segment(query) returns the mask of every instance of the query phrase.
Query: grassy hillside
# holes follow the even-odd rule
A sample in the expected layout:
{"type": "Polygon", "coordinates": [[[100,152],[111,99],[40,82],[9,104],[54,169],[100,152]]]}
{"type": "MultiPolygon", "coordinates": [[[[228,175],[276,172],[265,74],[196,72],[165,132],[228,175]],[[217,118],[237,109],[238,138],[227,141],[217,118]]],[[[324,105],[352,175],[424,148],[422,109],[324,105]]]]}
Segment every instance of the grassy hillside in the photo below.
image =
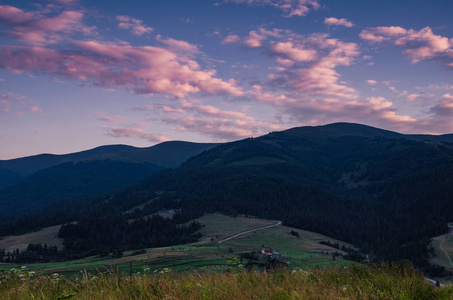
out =
{"type": "MultiPolygon", "coordinates": [[[[453,227],[453,223],[449,223],[450,233],[433,238],[432,242],[432,246],[434,250],[435,256],[431,260],[432,263],[443,267],[446,269],[447,273],[453,273],[453,237],[452,233],[453,227]]],[[[447,277],[439,279],[440,281],[447,282],[453,282],[453,276],[451,275],[447,277]]]]}
{"type": "MultiPolygon", "coordinates": [[[[204,226],[199,230],[204,236],[199,242],[185,245],[176,245],[172,247],[152,248],[146,249],[146,253],[138,253],[134,251],[125,252],[122,258],[114,259],[109,256],[101,257],[90,257],[78,260],[65,262],[39,263],[27,265],[30,269],[47,273],[57,272],[62,273],[71,273],[83,270],[105,270],[114,265],[126,271],[131,267],[136,270],[140,270],[140,268],[149,267],[154,270],[159,268],[168,267],[178,270],[184,270],[188,268],[224,270],[226,266],[226,259],[238,257],[242,253],[260,250],[262,244],[273,247],[277,251],[288,256],[282,259],[292,266],[308,267],[316,265],[320,266],[327,265],[350,264],[349,262],[341,259],[335,261],[326,253],[332,253],[338,250],[318,243],[319,241],[328,240],[349,246],[350,245],[316,233],[294,229],[289,227],[281,226],[260,230],[219,244],[218,241],[237,233],[258,228],[275,223],[275,221],[255,218],[237,217],[235,218],[217,214],[209,214],[197,219],[204,226]],[[296,237],[290,234],[291,230],[296,230],[300,237],[296,237]]],[[[44,230],[15,237],[9,237],[0,242],[0,250],[4,245],[11,248],[24,246],[26,241],[51,245],[58,227],[53,227],[44,230]]],[[[6,270],[12,265],[6,265],[0,269],[6,270]]],[[[61,239],[56,241],[61,244],[61,239]]]]}
{"type": "Polygon", "coordinates": [[[75,277],[64,278],[57,273],[46,276],[40,276],[26,269],[17,269],[2,274],[2,282],[0,290],[3,299],[164,299],[300,299],[450,299],[453,295],[453,287],[433,288],[418,271],[405,266],[391,265],[381,266],[357,266],[302,270],[281,270],[269,273],[240,271],[233,268],[231,272],[196,272],[190,271],[178,272],[163,268],[160,272],[150,274],[149,268],[127,274],[119,273],[113,268],[108,273],[94,274],[83,272],[75,277]]]}
{"type": "Polygon", "coordinates": [[[27,249],[29,244],[38,244],[38,243],[57,246],[59,249],[63,249],[62,239],[57,237],[59,230],[61,226],[53,226],[38,231],[25,234],[17,236],[6,236],[0,239],[0,249],[4,249],[6,253],[7,251],[11,252],[17,249],[21,251],[27,249]]]}

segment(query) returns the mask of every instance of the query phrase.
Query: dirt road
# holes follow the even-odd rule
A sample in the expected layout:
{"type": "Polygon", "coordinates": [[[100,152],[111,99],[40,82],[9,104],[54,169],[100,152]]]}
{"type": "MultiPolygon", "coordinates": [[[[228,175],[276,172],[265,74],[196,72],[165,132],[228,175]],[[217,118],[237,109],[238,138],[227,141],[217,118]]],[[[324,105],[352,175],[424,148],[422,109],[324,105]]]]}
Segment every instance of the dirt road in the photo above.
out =
{"type": "Polygon", "coordinates": [[[265,229],[281,225],[282,223],[283,222],[279,221],[277,223],[258,228],[245,231],[235,234],[227,238],[217,242],[219,243],[219,244],[237,237],[241,235],[256,231],[265,229]]]}

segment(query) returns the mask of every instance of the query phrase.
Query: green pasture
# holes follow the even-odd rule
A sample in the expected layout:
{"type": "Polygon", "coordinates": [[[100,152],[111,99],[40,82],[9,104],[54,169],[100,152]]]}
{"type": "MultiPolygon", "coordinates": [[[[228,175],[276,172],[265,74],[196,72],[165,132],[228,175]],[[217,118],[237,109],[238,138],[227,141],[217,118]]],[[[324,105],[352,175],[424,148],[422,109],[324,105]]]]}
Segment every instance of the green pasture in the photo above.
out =
{"type": "MultiPolygon", "coordinates": [[[[341,245],[352,246],[319,234],[283,226],[278,226],[264,229],[245,234],[220,244],[217,242],[238,233],[277,223],[277,221],[245,217],[232,217],[216,214],[210,214],[197,219],[203,226],[200,230],[204,237],[197,243],[158,248],[145,249],[146,253],[133,255],[135,251],[125,251],[122,258],[113,258],[109,256],[101,257],[97,256],[66,262],[37,263],[26,265],[30,269],[44,274],[53,273],[70,274],[82,271],[95,272],[107,272],[118,269],[122,272],[140,272],[148,268],[153,271],[165,268],[176,270],[201,269],[224,270],[228,258],[238,257],[242,253],[253,251],[259,251],[262,245],[269,246],[284,256],[284,260],[294,267],[326,266],[350,263],[343,260],[333,260],[331,254],[338,250],[318,243],[326,239],[341,245]],[[290,234],[291,230],[298,232],[299,237],[290,234]]],[[[12,265],[0,265],[0,270],[8,270],[16,266],[12,265]]]]}

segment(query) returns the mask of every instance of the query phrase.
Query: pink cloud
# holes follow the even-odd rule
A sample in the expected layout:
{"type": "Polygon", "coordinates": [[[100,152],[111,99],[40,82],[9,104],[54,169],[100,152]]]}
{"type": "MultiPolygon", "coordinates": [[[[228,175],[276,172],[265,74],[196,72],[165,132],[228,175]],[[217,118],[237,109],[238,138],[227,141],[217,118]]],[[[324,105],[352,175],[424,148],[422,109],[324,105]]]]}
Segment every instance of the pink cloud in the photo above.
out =
{"type": "Polygon", "coordinates": [[[81,32],[86,35],[96,35],[95,28],[86,26],[81,22],[83,18],[83,13],[78,11],[64,11],[55,16],[48,16],[43,12],[26,12],[12,6],[0,5],[0,24],[7,26],[9,36],[18,40],[36,44],[41,43],[54,43],[61,40],[66,36],[75,32],[81,32]]]}
{"type": "Polygon", "coordinates": [[[274,54],[282,56],[292,61],[299,62],[308,62],[312,61],[316,59],[318,55],[317,51],[313,49],[304,49],[304,46],[298,46],[293,44],[293,43],[289,41],[287,42],[280,42],[270,47],[269,51],[274,54]]]}
{"type": "Polygon", "coordinates": [[[252,48],[254,48],[261,47],[262,43],[262,41],[266,39],[268,37],[265,35],[260,34],[253,30],[254,31],[250,31],[249,36],[245,37],[244,39],[244,43],[247,47],[252,48]]]}
{"type": "Polygon", "coordinates": [[[453,114],[453,95],[446,93],[442,97],[438,103],[429,109],[430,115],[423,119],[421,119],[417,125],[417,130],[422,132],[433,133],[446,132],[450,133],[453,126],[453,118],[451,117],[453,114]]]}
{"type": "Polygon", "coordinates": [[[402,53],[411,59],[413,64],[424,60],[437,59],[444,61],[447,67],[453,67],[453,40],[446,37],[435,35],[430,27],[426,27],[418,31],[412,29],[408,30],[400,27],[380,27],[365,29],[360,33],[360,37],[365,41],[372,43],[376,43],[389,42],[402,49],[402,53]]]}
{"type": "Polygon", "coordinates": [[[444,94],[442,98],[440,103],[434,106],[431,110],[436,116],[440,116],[445,117],[450,119],[449,123],[453,124],[453,119],[450,118],[453,114],[453,95],[446,93],[448,94],[444,94]]]}
{"type": "Polygon", "coordinates": [[[411,102],[419,100],[424,98],[424,95],[418,94],[410,94],[406,96],[406,101],[411,102]]]}
{"type": "Polygon", "coordinates": [[[42,109],[40,107],[36,106],[31,106],[30,109],[33,113],[41,113],[42,111],[42,109]]]}
{"type": "Polygon", "coordinates": [[[187,112],[183,109],[179,109],[172,106],[166,105],[162,105],[164,106],[161,106],[162,111],[167,114],[171,114],[182,113],[187,112]]]}
{"type": "Polygon", "coordinates": [[[0,95],[0,111],[1,113],[9,115],[14,114],[22,116],[24,113],[18,110],[17,109],[18,106],[22,106],[26,105],[25,101],[23,100],[27,97],[16,93],[8,92],[0,95]]]}
{"type": "Polygon", "coordinates": [[[278,9],[282,10],[284,12],[284,16],[288,17],[297,16],[306,16],[311,9],[316,10],[321,7],[318,0],[223,0],[224,3],[231,2],[238,4],[246,4],[250,6],[271,6],[278,9]]]}
{"type": "Polygon", "coordinates": [[[385,41],[388,41],[395,37],[404,36],[407,32],[407,30],[401,27],[395,26],[392,26],[388,27],[378,27],[366,29],[362,31],[359,35],[361,39],[371,43],[381,43],[385,41]]]}
{"type": "Polygon", "coordinates": [[[1,113],[9,115],[10,113],[11,115],[11,105],[9,101],[5,100],[0,100],[0,104],[2,107],[0,111],[1,113]]]}
{"type": "Polygon", "coordinates": [[[324,23],[325,24],[329,26],[344,26],[350,28],[354,26],[354,24],[350,21],[346,20],[348,19],[342,18],[338,19],[338,18],[331,17],[329,18],[325,18],[324,23]]]}
{"type": "Polygon", "coordinates": [[[126,30],[131,30],[132,33],[138,36],[140,36],[144,34],[149,33],[153,31],[153,28],[144,25],[142,20],[140,20],[123,15],[122,15],[115,17],[119,21],[118,28],[126,30]]]}
{"type": "Polygon", "coordinates": [[[157,36],[157,39],[165,45],[166,45],[169,50],[176,52],[180,52],[195,54],[200,52],[198,46],[192,44],[186,41],[178,40],[171,38],[169,38],[165,39],[160,36],[157,36]]]}
{"type": "Polygon", "coordinates": [[[153,106],[156,113],[161,113],[160,119],[166,124],[175,125],[174,131],[185,131],[196,132],[210,137],[217,140],[226,141],[255,136],[274,130],[284,129],[279,125],[257,120],[243,112],[224,110],[218,107],[200,104],[198,100],[179,100],[179,108],[173,106],[163,105],[157,105],[153,106]]]}
{"type": "Polygon", "coordinates": [[[76,4],[80,1],[78,0],[50,0],[51,2],[63,5],[66,5],[71,6],[76,4]]]}
{"type": "MultiPolygon", "coordinates": [[[[267,30],[263,28],[259,28],[255,33],[259,33],[262,38],[256,48],[263,49],[266,54],[275,57],[279,67],[275,68],[273,73],[269,74],[265,85],[273,89],[283,89],[290,93],[297,93],[297,97],[338,97],[346,99],[353,99],[357,97],[356,90],[348,86],[340,81],[340,75],[335,69],[340,66],[350,66],[356,59],[360,53],[358,45],[354,43],[348,43],[335,39],[331,38],[326,34],[314,34],[307,36],[303,36],[288,30],[278,30],[280,29],[267,30]]],[[[247,38],[242,40],[247,47],[247,38]]]]}
{"type": "Polygon", "coordinates": [[[109,116],[102,112],[96,112],[95,114],[97,118],[97,120],[105,122],[116,122],[125,120],[125,118],[121,116],[109,116]]]}
{"type": "Polygon", "coordinates": [[[228,35],[222,40],[221,44],[235,44],[240,42],[241,40],[241,38],[237,35],[228,35]]]}
{"type": "MultiPolygon", "coordinates": [[[[437,83],[429,84],[427,88],[429,90],[453,90],[453,84],[445,83],[446,82],[442,83],[437,83]]],[[[422,87],[417,87],[420,89],[422,89],[422,87]]]]}
{"type": "Polygon", "coordinates": [[[80,41],[72,43],[74,51],[62,51],[42,47],[6,46],[0,49],[0,69],[6,69],[17,73],[24,72],[33,72],[53,74],[62,79],[72,79],[90,82],[96,85],[111,87],[123,87],[131,90],[138,94],[164,93],[180,97],[190,94],[201,92],[211,94],[218,94],[222,93],[237,96],[243,95],[242,90],[236,86],[236,82],[232,80],[225,81],[215,77],[215,70],[202,70],[197,62],[186,57],[162,48],[150,46],[139,47],[127,46],[110,43],[103,43],[95,41],[80,41]]]}
{"type": "Polygon", "coordinates": [[[6,92],[8,93],[1,94],[0,97],[0,98],[5,99],[7,99],[22,100],[26,98],[26,96],[10,92],[6,92]]]}
{"type": "Polygon", "coordinates": [[[114,127],[106,126],[101,127],[106,131],[106,135],[109,136],[119,138],[137,138],[144,139],[150,142],[162,142],[170,140],[165,134],[155,134],[147,132],[140,128],[125,127],[125,128],[114,127]]]}
{"type": "Polygon", "coordinates": [[[366,84],[367,83],[370,85],[376,85],[377,83],[377,81],[375,80],[366,80],[366,84]]]}
{"type": "Polygon", "coordinates": [[[349,100],[330,98],[326,98],[314,100],[304,100],[295,98],[291,98],[283,95],[274,95],[270,93],[263,93],[257,90],[253,96],[257,101],[268,102],[280,108],[282,112],[290,116],[297,124],[314,124],[338,122],[344,121],[371,124],[383,127],[389,127],[404,131],[410,129],[417,120],[407,115],[399,115],[393,103],[382,97],[371,97],[364,99],[349,100]]]}
{"type": "MultiPolygon", "coordinates": [[[[448,38],[436,35],[434,35],[430,27],[425,27],[419,31],[409,30],[407,35],[402,37],[395,40],[395,45],[403,48],[403,54],[412,58],[412,62],[415,63],[423,60],[432,58],[442,54],[453,54],[453,49],[451,49],[453,42],[451,43],[448,38]]],[[[453,60],[453,57],[450,58],[453,60]]]]}

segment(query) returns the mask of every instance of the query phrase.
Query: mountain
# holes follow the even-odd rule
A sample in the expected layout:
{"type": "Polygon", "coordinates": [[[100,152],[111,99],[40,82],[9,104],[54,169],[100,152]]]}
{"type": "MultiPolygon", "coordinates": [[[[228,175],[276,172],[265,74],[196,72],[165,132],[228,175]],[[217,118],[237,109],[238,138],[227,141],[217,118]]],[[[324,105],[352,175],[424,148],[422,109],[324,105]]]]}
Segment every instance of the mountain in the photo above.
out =
{"type": "MultiPolygon", "coordinates": [[[[58,203],[98,196],[108,192],[114,191],[135,183],[148,177],[165,168],[177,167],[190,157],[218,145],[209,143],[195,143],[176,141],[163,143],[147,148],[136,148],[128,146],[108,146],[78,153],[65,155],[64,159],[75,159],[75,160],[44,168],[0,189],[0,216],[4,218],[9,217],[15,217],[58,203]]],[[[17,159],[15,163],[8,165],[24,170],[31,170],[39,166],[44,167],[43,155],[32,158],[17,159]],[[26,161],[31,162],[32,166],[26,167],[26,161]]],[[[44,156],[50,158],[47,163],[56,162],[57,156],[44,156]]]]}
{"type": "Polygon", "coordinates": [[[325,137],[340,136],[351,136],[374,137],[380,137],[394,139],[405,139],[421,141],[442,142],[453,143],[453,134],[436,135],[412,134],[403,134],[391,131],[360,124],[352,123],[341,122],[320,126],[309,126],[293,128],[285,131],[287,135],[304,136],[316,135],[325,137]]]}
{"type": "Polygon", "coordinates": [[[362,250],[382,258],[393,260],[410,259],[420,266],[426,265],[430,254],[429,238],[448,231],[447,222],[453,219],[453,147],[450,136],[406,135],[358,124],[338,123],[323,126],[295,128],[280,132],[273,132],[263,136],[224,144],[191,158],[179,168],[161,173],[117,196],[117,200],[134,198],[147,193],[151,196],[155,191],[173,191],[168,197],[182,200],[173,204],[187,211],[220,212],[232,215],[242,214],[283,220],[286,225],[322,233],[360,246],[362,250]]]}
{"type": "Polygon", "coordinates": [[[0,160],[0,188],[9,184],[19,179],[27,176],[37,171],[63,163],[72,161],[76,161],[102,155],[110,154],[126,150],[139,149],[134,147],[125,145],[109,145],[107,146],[103,146],[88,150],[69,154],[58,155],[50,154],[43,154],[8,160],[0,160]]]}
{"type": "Polygon", "coordinates": [[[220,144],[213,143],[196,143],[181,141],[170,141],[168,142],[164,142],[148,148],[144,148],[134,149],[130,151],[124,151],[106,154],[101,156],[97,156],[90,159],[93,160],[107,159],[115,161],[120,161],[138,163],[146,162],[155,164],[165,168],[172,168],[179,167],[184,162],[191,157],[220,144]]]}

